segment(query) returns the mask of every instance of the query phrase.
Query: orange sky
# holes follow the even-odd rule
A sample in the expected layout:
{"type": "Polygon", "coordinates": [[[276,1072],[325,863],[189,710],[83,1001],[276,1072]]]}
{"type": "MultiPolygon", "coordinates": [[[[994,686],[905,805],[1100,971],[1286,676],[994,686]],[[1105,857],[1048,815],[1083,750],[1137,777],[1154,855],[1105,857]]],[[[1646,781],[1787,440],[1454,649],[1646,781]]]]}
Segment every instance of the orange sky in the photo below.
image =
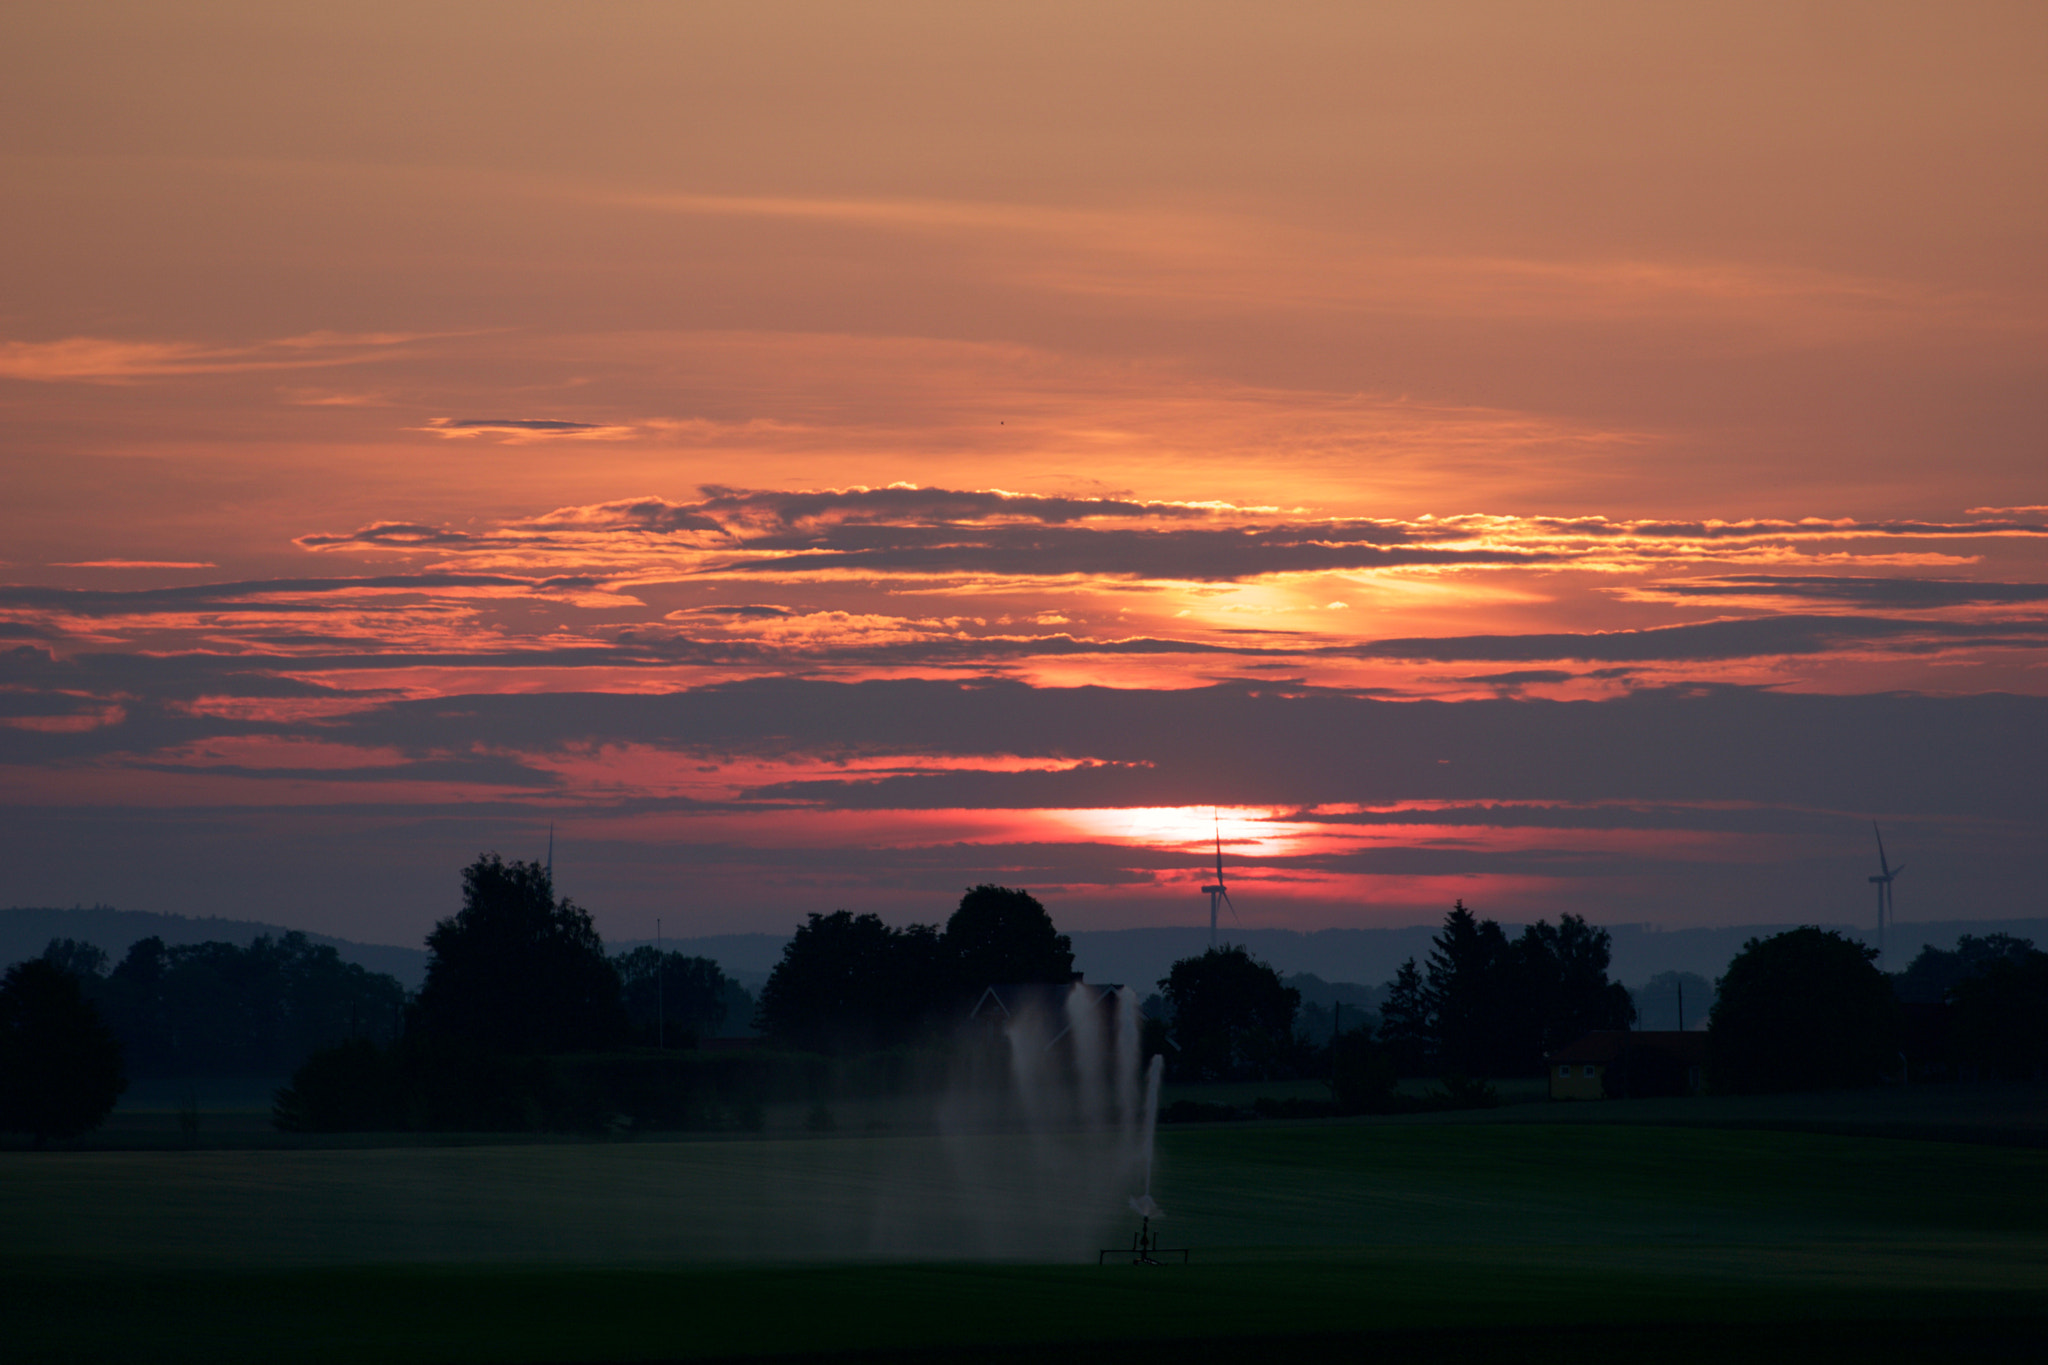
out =
{"type": "Polygon", "coordinates": [[[1201,843],[1221,807],[1247,923],[1298,927],[1431,921],[1455,895],[1489,913],[1682,923],[1865,918],[1868,818],[1914,849],[1907,918],[2038,912],[2048,674],[2048,97],[2048,20],[2036,5],[299,5],[17,4],[0,18],[0,416],[6,419],[0,759],[8,815],[0,903],[91,903],[274,919],[358,938],[416,941],[479,849],[533,854],[554,821],[578,871],[564,883],[615,937],[684,911],[705,932],[774,928],[839,904],[934,920],[969,881],[1032,885],[1073,929],[1200,919],[1201,843]]]}

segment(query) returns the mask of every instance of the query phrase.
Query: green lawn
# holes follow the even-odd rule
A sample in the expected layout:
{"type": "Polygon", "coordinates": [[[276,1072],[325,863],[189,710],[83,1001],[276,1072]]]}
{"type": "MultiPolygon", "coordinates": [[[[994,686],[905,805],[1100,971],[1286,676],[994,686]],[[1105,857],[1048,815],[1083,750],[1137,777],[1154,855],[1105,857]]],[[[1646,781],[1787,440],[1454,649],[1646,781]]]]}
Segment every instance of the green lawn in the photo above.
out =
{"type": "Polygon", "coordinates": [[[1300,1359],[1507,1353],[1517,1359],[1800,1359],[1854,1346],[1858,1359],[2032,1358],[2048,1333],[2048,1152],[2036,1148],[1821,1132],[1622,1123],[1605,1121],[1313,1122],[1162,1129],[1155,1183],[1167,1242],[1196,1249],[1189,1268],[1094,1267],[1092,1250],[1130,1237],[1118,1189],[1064,1170],[1075,1149],[1003,1135],[257,1150],[0,1152],[0,1316],[10,1359],[635,1360],[850,1351],[973,1359],[1124,1358],[1135,1342],[1177,1361],[1280,1351],[1300,1359]]]}

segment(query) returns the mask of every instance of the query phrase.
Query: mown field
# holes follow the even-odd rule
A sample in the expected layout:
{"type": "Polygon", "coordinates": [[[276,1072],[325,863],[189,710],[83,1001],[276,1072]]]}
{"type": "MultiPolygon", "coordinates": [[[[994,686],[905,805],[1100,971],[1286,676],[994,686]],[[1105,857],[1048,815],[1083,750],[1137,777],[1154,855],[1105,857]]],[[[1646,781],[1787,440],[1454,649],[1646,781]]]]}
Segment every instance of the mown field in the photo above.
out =
{"type": "MultiPolygon", "coordinates": [[[[2048,1336],[2048,1151],[2035,1147],[1781,1129],[1618,1123],[1619,1106],[1586,1107],[1597,1123],[1556,1121],[1541,1121],[1239,1123],[1162,1131],[1155,1181],[1167,1242],[1195,1249],[1189,1267],[1094,1266],[1094,1248],[1129,1241],[1119,1194],[1067,1172],[1085,1148],[1012,1136],[898,1136],[236,1150],[0,1152],[1,1312],[10,1359],[643,1360],[868,1352],[872,1359],[1040,1359],[1055,1343],[1067,1358],[1216,1359],[1279,1351],[1300,1359],[1416,1359],[1504,1352],[1520,1359],[2037,1359],[2048,1336]]],[[[2029,1113],[2032,1092],[2003,1103],[2029,1113]]]]}

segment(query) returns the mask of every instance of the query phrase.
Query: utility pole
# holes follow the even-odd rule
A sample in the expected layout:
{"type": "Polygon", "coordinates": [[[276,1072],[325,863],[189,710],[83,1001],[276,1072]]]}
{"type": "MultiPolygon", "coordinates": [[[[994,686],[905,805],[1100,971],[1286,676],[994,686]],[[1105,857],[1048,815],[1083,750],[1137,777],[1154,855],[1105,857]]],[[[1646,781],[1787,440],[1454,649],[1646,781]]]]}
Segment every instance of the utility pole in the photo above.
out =
{"type": "Polygon", "coordinates": [[[663,952],[661,919],[657,916],[657,963],[658,1033],[658,1049],[665,1051],[665,956],[663,952]]]}
{"type": "Polygon", "coordinates": [[[1679,1031],[1685,1031],[1685,1014],[1683,1002],[1683,989],[1682,980],[1678,980],[1676,984],[1677,994],[1677,1006],[1679,1031]]]}

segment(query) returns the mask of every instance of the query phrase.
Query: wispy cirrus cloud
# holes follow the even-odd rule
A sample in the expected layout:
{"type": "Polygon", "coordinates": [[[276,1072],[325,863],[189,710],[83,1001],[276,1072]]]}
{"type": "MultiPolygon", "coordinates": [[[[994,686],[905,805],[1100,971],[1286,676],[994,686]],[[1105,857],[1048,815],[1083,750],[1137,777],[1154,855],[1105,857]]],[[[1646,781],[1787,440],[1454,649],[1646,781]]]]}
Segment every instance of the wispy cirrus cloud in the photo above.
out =
{"type": "Polygon", "coordinates": [[[393,357],[400,346],[441,334],[313,332],[286,338],[228,345],[178,340],[139,340],[76,336],[40,342],[0,341],[0,377],[41,382],[131,383],[154,379],[260,371],[313,369],[367,363],[393,357]]]}
{"type": "Polygon", "coordinates": [[[496,574],[429,572],[413,574],[319,578],[284,578],[139,589],[87,589],[18,585],[0,586],[0,607],[44,607],[83,612],[100,610],[126,612],[251,608],[255,609],[325,597],[425,593],[439,591],[507,590],[526,591],[543,587],[544,581],[496,574]]]}
{"type": "Polygon", "coordinates": [[[1569,317],[1611,324],[1653,318],[1746,326],[1801,344],[1921,325],[2038,331],[2037,317],[1985,291],[1934,287],[1921,280],[1698,254],[1520,254],[1431,250],[1412,240],[1362,240],[1355,230],[1337,231],[1247,214],[1197,210],[1067,206],[981,199],[675,194],[605,194],[605,203],[688,217],[772,220],[830,233],[908,236],[986,277],[1006,278],[1044,292],[1151,300],[1177,312],[1228,307],[1266,312],[1363,310],[1506,320],[1569,317]]]}
{"type": "Polygon", "coordinates": [[[175,569],[192,570],[216,568],[217,564],[207,561],[176,561],[119,559],[60,562],[53,563],[51,567],[68,568],[140,569],[175,569]]]}

